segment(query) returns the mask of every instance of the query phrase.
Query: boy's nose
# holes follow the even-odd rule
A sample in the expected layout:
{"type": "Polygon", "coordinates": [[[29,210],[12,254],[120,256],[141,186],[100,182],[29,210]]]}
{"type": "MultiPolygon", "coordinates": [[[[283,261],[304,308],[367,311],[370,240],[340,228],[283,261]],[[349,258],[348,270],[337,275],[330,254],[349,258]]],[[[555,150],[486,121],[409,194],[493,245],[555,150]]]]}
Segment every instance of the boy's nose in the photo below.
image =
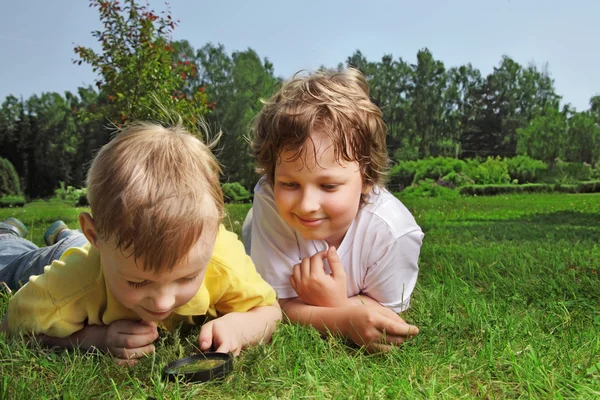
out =
{"type": "Polygon", "coordinates": [[[175,293],[168,288],[163,288],[155,294],[153,301],[153,305],[155,309],[151,311],[158,312],[164,312],[170,310],[174,307],[175,303],[175,293]]]}
{"type": "Polygon", "coordinates": [[[299,201],[298,206],[301,211],[306,214],[313,212],[318,211],[320,207],[318,195],[316,194],[314,190],[306,188],[302,192],[301,197],[299,201]]]}

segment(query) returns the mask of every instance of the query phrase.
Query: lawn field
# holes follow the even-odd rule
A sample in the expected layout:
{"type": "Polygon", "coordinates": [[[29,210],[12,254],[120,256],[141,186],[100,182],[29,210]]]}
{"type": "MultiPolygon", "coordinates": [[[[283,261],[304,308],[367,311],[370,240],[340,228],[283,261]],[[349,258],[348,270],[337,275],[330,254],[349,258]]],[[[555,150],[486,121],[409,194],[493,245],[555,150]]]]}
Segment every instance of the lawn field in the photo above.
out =
{"type": "MultiPolygon", "coordinates": [[[[157,352],[131,368],[119,368],[104,354],[84,354],[78,351],[54,351],[0,335],[0,399],[60,398],[64,399],[105,398],[175,399],[180,398],[357,398],[379,399],[534,398],[585,399],[600,398],[600,216],[600,194],[532,194],[488,197],[434,198],[401,198],[426,233],[420,261],[420,276],[408,311],[403,317],[420,328],[420,335],[387,355],[369,355],[333,336],[322,338],[315,330],[282,324],[270,343],[246,350],[236,360],[234,373],[221,382],[202,384],[170,383],[160,379],[160,370],[167,362],[194,352],[195,335],[163,334],[157,341],[157,352]]],[[[58,202],[33,202],[22,208],[0,209],[0,220],[10,216],[18,217],[27,225],[32,240],[41,246],[43,232],[51,222],[60,218],[75,228],[80,210],[58,202]]],[[[248,205],[228,205],[225,224],[239,234],[248,205]]],[[[0,297],[0,317],[6,312],[8,296],[0,297]]]]}

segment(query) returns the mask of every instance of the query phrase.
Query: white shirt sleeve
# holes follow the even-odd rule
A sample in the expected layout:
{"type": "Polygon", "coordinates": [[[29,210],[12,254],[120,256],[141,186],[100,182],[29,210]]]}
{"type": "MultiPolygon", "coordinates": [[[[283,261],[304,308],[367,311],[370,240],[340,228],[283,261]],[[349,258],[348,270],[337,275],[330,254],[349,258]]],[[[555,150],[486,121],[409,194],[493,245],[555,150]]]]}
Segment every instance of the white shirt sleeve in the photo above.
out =
{"type": "Polygon", "coordinates": [[[300,262],[300,255],[296,236],[292,228],[280,217],[275,206],[273,190],[272,186],[263,176],[256,186],[254,195],[251,236],[251,257],[259,273],[276,291],[280,299],[298,297],[289,282],[293,266],[300,262]]]}
{"type": "Polygon", "coordinates": [[[419,230],[415,230],[401,236],[386,248],[377,262],[368,268],[365,276],[363,293],[376,300],[384,306],[398,312],[404,311],[409,307],[410,297],[416,284],[418,273],[418,260],[424,234],[419,230]]]}

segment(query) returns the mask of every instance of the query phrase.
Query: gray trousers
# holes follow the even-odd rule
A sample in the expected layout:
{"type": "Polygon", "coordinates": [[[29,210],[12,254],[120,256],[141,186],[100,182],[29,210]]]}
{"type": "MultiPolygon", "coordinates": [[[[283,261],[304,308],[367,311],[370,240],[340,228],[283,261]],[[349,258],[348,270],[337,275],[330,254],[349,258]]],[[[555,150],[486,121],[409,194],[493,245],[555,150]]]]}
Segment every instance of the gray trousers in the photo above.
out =
{"type": "Polygon", "coordinates": [[[76,247],[80,247],[86,244],[87,240],[83,234],[77,230],[61,231],[61,239],[55,245],[40,248],[30,241],[20,237],[13,233],[0,227],[0,281],[4,282],[13,291],[15,291],[28,282],[30,276],[43,274],[45,266],[49,265],[55,260],[59,259],[62,254],[69,248],[76,247]]]}

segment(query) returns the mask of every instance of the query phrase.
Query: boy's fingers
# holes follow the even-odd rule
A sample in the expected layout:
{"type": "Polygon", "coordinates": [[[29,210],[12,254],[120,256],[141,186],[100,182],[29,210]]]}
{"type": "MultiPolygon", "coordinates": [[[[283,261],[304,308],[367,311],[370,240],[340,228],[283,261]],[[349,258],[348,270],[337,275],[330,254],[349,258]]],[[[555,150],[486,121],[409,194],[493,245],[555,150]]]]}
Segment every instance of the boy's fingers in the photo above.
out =
{"type": "Polygon", "coordinates": [[[228,353],[231,349],[231,347],[229,343],[227,342],[222,342],[216,350],[216,352],[221,353],[228,353]]]}
{"type": "Polygon", "coordinates": [[[301,279],[310,276],[311,270],[311,259],[310,257],[306,257],[304,258],[303,258],[300,264],[301,275],[301,279]]]}
{"type": "Polygon", "coordinates": [[[404,337],[417,335],[419,331],[417,327],[404,322],[394,321],[389,319],[377,327],[380,331],[384,332],[392,336],[402,336],[404,337]]]}
{"type": "Polygon", "coordinates": [[[149,332],[142,334],[120,334],[115,337],[112,347],[119,348],[134,349],[149,345],[157,339],[157,333],[153,332],[149,332]]]}
{"type": "Polygon", "coordinates": [[[208,322],[202,326],[198,339],[201,351],[208,350],[212,346],[213,340],[213,328],[212,330],[213,322],[208,322]]]}
{"type": "Polygon", "coordinates": [[[327,257],[332,273],[331,275],[335,278],[337,274],[337,276],[341,276],[345,275],[345,271],[335,247],[336,246],[330,246],[326,253],[327,257]]]}
{"type": "Polygon", "coordinates": [[[317,253],[316,253],[311,257],[309,261],[310,273],[313,276],[325,276],[325,266],[323,260],[327,255],[327,251],[322,251],[317,253]]]}
{"type": "Polygon", "coordinates": [[[294,276],[295,275],[291,275],[289,279],[290,284],[295,291],[296,291],[296,280],[294,276]]]}
{"type": "Polygon", "coordinates": [[[292,270],[292,275],[290,276],[294,277],[296,283],[300,282],[301,280],[301,269],[300,264],[295,264],[292,270]]]}
{"type": "Polygon", "coordinates": [[[153,322],[120,320],[113,323],[118,333],[128,335],[141,335],[149,333],[157,332],[156,323],[153,322]]]}

